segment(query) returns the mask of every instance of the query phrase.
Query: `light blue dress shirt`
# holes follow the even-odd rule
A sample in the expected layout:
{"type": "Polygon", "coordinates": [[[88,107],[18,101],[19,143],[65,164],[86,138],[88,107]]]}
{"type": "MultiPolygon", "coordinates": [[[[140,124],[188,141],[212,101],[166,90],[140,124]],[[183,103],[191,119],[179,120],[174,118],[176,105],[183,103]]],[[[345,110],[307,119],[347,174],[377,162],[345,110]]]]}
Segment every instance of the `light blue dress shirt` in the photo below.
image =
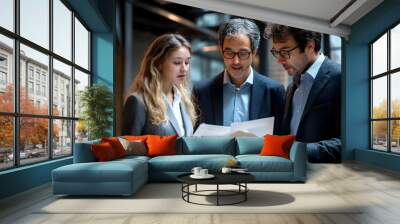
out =
{"type": "Polygon", "coordinates": [[[249,121],[249,112],[251,91],[251,87],[253,83],[253,71],[251,67],[250,72],[248,77],[244,83],[238,88],[232,83],[226,71],[224,73],[223,98],[223,126],[231,126],[229,125],[234,122],[249,121]]]}
{"type": "Polygon", "coordinates": [[[320,68],[325,58],[324,54],[320,54],[315,62],[309,67],[305,73],[301,74],[300,83],[293,96],[292,105],[292,116],[290,126],[291,134],[296,135],[301,118],[306,105],[309,93],[312,87],[313,83],[320,68]]]}

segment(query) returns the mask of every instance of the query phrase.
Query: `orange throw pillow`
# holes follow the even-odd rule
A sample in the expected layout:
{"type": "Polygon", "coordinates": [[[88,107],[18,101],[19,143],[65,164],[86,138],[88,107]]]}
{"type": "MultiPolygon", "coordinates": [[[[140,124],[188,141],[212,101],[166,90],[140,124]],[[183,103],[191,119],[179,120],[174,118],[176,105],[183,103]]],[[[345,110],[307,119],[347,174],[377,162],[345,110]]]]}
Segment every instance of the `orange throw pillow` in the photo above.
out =
{"type": "Polygon", "coordinates": [[[139,140],[145,142],[148,136],[148,135],[135,136],[131,135],[125,135],[127,136],[123,136],[126,140],[133,141],[139,140]]]}
{"type": "Polygon", "coordinates": [[[285,135],[281,136],[271,135],[265,135],[264,138],[264,142],[263,147],[260,153],[260,155],[265,156],[278,156],[283,157],[287,159],[289,159],[290,151],[290,149],[292,145],[295,140],[295,136],[293,135],[285,135]]]}
{"type": "Polygon", "coordinates": [[[170,155],[175,155],[176,153],[175,143],[178,135],[166,136],[148,135],[146,142],[147,143],[148,151],[148,156],[155,157],[153,156],[170,155]]]}
{"type": "Polygon", "coordinates": [[[100,140],[103,142],[106,142],[110,143],[110,144],[114,150],[115,154],[116,154],[117,158],[125,157],[126,156],[126,152],[123,146],[120,142],[118,138],[116,137],[104,137],[100,140]]]}
{"type": "Polygon", "coordinates": [[[117,158],[117,157],[113,148],[111,144],[107,142],[102,142],[104,143],[94,144],[91,145],[91,149],[97,161],[107,161],[112,160],[117,158]]]}

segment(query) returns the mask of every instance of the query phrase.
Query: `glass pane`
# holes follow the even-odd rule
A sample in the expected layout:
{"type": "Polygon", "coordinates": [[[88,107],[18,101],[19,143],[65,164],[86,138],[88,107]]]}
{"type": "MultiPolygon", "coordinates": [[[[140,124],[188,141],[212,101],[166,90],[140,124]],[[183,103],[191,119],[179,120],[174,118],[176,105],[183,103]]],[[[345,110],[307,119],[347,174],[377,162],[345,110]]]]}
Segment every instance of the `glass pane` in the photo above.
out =
{"type": "Polygon", "coordinates": [[[59,61],[54,59],[53,62],[53,92],[52,90],[53,96],[53,115],[67,117],[72,117],[72,74],[71,76],[72,70],[71,66],[69,66],[59,61]]]}
{"type": "Polygon", "coordinates": [[[84,120],[79,120],[75,122],[75,143],[82,142],[84,142],[88,140],[88,131],[86,123],[84,120]]]}
{"type": "Polygon", "coordinates": [[[373,149],[385,151],[387,151],[387,121],[373,121],[372,124],[372,133],[373,145],[373,149]]]}
{"type": "Polygon", "coordinates": [[[89,33],[86,29],[76,17],[75,20],[75,63],[86,69],[89,69],[89,33]]]}
{"type": "Polygon", "coordinates": [[[54,16],[53,25],[53,51],[69,60],[72,60],[71,56],[72,46],[72,41],[71,43],[72,35],[72,23],[71,25],[72,12],[59,0],[53,0],[53,18],[54,16]]]}
{"type": "Polygon", "coordinates": [[[331,53],[330,57],[332,60],[339,64],[341,64],[341,59],[342,61],[341,57],[342,53],[341,55],[341,49],[336,49],[338,50],[331,50],[330,55],[331,53]]]}
{"type": "Polygon", "coordinates": [[[400,153],[400,120],[393,120],[395,121],[391,121],[391,151],[393,152],[400,153]]]}
{"type": "Polygon", "coordinates": [[[387,77],[385,76],[380,78],[373,80],[373,85],[372,92],[373,100],[372,98],[373,104],[373,113],[372,118],[386,118],[388,117],[387,110],[387,77]]]}
{"type": "Polygon", "coordinates": [[[21,44],[20,75],[21,88],[20,91],[20,109],[22,113],[29,114],[36,114],[47,115],[48,113],[49,98],[48,87],[48,64],[49,58],[48,56],[21,44]]]}
{"type": "Polygon", "coordinates": [[[23,117],[20,120],[20,164],[25,164],[37,162],[43,160],[49,159],[48,148],[48,119],[23,117]]]}
{"type": "Polygon", "coordinates": [[[81,113],[80,102],[80,92],[83,91],[86,86],[89,86],[89,75],[80,71],[80,70],[75,69],[75,117],[79,117],[81,113]]]}
{"type": "Polygon", "coordinates": [[[341,48],[341,38],[338,36],[333,35],[329,35],[329,40],[331,49],[332,48],[341,48]]]}
{"type": "Polygon", "coordinates": [[[400,72],[398,72],[396,73],[391,75],[391,116],[395,118],[400,118],[400,76],[400,72]]]}
{"type": "Polygon", "coordinates": [[[34,0],[36,1],[28,0],[20,0],[20,31],[22,36],[31,41],[43,47],[48,49],[49,43],[49,0],[34,0]]]}
{"type": "Polygon", "coordinates": [[[13,58],[14,60],[13,53],[13,40],[2,35],[0,35],[0,111],[5,112],[14,112],[14,87],[13,58]]]}
{"type": "Polygon", "coordinates": [[[13,0],[1,0],[0,3],[0,26],[7,29],[11,31],[14,31],[14,25],[13,21],[14,13],[14,9],[13,0]]]}
{"type": "Polygon", "coordinates": [[[68,155],[72,155],[72,121],[68,120],[54,120],[53,123],[53,156],[54,158],[63,156],[68,155]]]}
{"type": "Polygon", "coordinates": [[[373,76],[387,71],[387,33],[380,38],[372,45],[373,51],[372,56],[373,76]]]}
{"type": "Polygon", "coordinates": [[[13,148],[13,118],[8,116],[0,116],[0,166],[0,170],[3,169],[7,168],[12,167],[14,163],[13,148]]]}
{"type": "Polygon", "coordinates": [[[341,54],[342,56],[341,50],[341,46],[342,42],[340,37],[338,36],[333,35],[329,35],[330,54],[329,57],[334,61],[339,64],[341,64],[341,54]]]}
{"type": "Polygon", "coordinates": [[[394,69],[400,67],[400,24],[391,30],[391,69],[394,69]]]}

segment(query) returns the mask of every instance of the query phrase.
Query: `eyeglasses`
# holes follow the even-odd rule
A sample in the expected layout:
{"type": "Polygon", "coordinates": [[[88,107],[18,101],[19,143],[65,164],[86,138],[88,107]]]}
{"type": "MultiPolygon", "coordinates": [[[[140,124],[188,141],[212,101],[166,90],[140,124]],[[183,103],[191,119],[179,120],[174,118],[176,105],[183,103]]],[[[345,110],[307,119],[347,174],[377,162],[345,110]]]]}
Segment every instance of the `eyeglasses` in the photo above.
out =
{"type": "Polygon", "coordinates": [[[294,47],[293,48],[288,50],[284,49],[280,50],[272,49],[270,51],[275,58],[279,58],[280,57],[284,59],[290,59],[291,54],[291,50],[292,51],[300,46],[298,45],[294,47]]]}
{"type": "Polygon", "coordinates": [[[246,51],[242,50],[243,51],[236,52],[229,50],[224,50],[223,53],[223,57],[226,59],[232,59],[237,55],[240,60],[243,60],[248,59],[251,53],[250,51],[246,51]]]}

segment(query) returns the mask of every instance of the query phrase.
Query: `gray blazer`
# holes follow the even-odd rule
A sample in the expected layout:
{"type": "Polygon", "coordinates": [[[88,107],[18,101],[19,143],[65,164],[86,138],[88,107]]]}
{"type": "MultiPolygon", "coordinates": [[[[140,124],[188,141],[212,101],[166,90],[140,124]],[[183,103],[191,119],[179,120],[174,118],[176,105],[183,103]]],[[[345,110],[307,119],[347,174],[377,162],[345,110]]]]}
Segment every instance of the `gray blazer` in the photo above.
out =
{"type": "MultiPolygon", "coordinates": [[[[151,123],[147,114],[147,110],[144,104],[143,97],[141,93],[135,93],[128,97],[125,103],[123,113],[123,124],[122,135],[144,135],[149,134],[165,136],[168,135],[175,135],[181,136],[179,125],[177,121],[171,108],[167,105],[167,111],[168,121],[160,125],[156,125],[151,123]]],[[[181,102],[180,106],[183,122],[185,130],[185,136],[191,136],[193,133],[193,125],[184,105],[181,102]]],[[[166,105],[169,104],[165,101],[166,105]]]]}

